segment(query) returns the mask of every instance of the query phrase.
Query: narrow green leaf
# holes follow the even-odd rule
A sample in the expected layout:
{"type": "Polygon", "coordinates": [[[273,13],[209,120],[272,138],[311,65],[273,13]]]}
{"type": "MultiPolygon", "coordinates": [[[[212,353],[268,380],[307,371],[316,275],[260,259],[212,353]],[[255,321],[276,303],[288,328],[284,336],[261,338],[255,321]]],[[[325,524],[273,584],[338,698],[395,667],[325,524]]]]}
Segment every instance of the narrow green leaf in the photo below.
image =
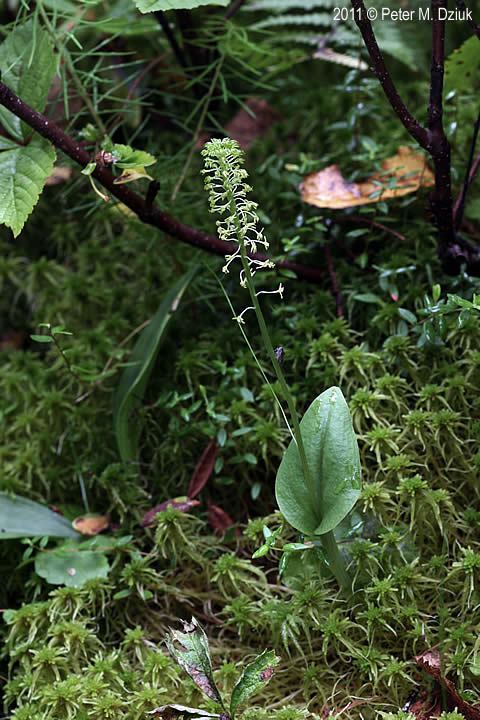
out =
{"type": "Polygon", "coordinates": [[[138,445],[141,429],[140,423],[133,413],[140,406],[163,339],[169,322],[197,269],[193,268],[178,280],[165,296],[156,313],[147,327],[142,332],[132,352],[131,361],[123,373],[114,396],[113,418],[117,443],[122,462],[137,461],[138,445]]]}
{"type": "Polygon", "coordinates": [[[276,497],[281,512],[293,527],[307,535],[320,535],[333,530],[349,513],[359,498],[361,486],[361,471],[358,447],[348,407],[341,390],[336,386],[325,391],[314,400],[306,412],[300,424],[300,428],[313,483],[312,491],[307,485],[296,443],[292,440],[279,467],[276,480],[276,497]]]}
{"type": "Polygon", "coordinates": [[[140,12],[145,13],[158,11],[194,9],[200,6],[209,5],[227,6],[231,0],[134,0],[136,6],[140,12]]]}
{"type": "Polygon", "coordinates": [[[64,585],[70,587],[79,587],[89,580],[108,577],[109,568],[107,557],[102,553],[89,550],[83,550],[81,545],[66,544],[52,550],[40,553],[35,557],[35,572],[50,584],[55,585],[64,585]]]}
{"type": "Polygon", "coordinates": [[[0,539],[4,539],[45,536],[58,537],[78,537],[78,533],[72,528],[71,523],[61,516],[53,512],[43,505],[20,496],[12,496],[5,493],[0,493],[0,539]]]}
{"type": "Polygon", "coordinates": [[[47,335],[39,335],[34,334],[30,335],[30,337],[33,341],[41,343],[53,343],[53,339],[51,336],[47,335]]]}
{"type": "Polygon", "coordinates": [[[55,159],[55,152],[51,144],[36,135],[26,146],[18,146],[14,149],[0,151],[0,223],[12,229],[14,236],[18,236],[22,229],[26,220],[35,206],[43,189],[46,180],[53,170],[55,159]]]}
{"type": "Polygon", "coordinates": [[[382,305],[383,303],[382,299],[379,296],[372,293],[362,293],[358,294],[354,294],[353,299],[361,302],[382,305]]]}
{"type": "Polygon", "coordinates": [[[95,171],[96,167],[96,162],[90,162],[81,170],[81,174],[88,176],[89,176],[95,171]]]}
{"type": "Polygon", "coordinates": [[[407,322],[411,324],[415,324],[417,323],[417,319],[414,313],[413,313],[407,309],[403,308],[399,308],[398,311],[400,317],[407,322]]]}
{"type": "Polygon", "coordinates": [[[192,679],[200,690],[210,699],[218,703],[223,707],[222,699],[214,681],[208,641],[207,636],[195,618],[189,623],[183,622],[183,632],[171,629],[166,641],[169,651],[178,664],[183,668],[192,679]]]}
{"type": "MultiPolygon", "coordinates": [[[[26,103],[40,112],[44,110],[50,86],[57,68],[57,62],[49,34],[37,24],[30,20],[25,23],[14,28],[0,46],[0,70],[2,81],[26,103]]],[[[33,131],[8,110],[0,107],[0,122],[11,136],[21,141],[31,136],[33,131]]]]}
{"type": "Polygon", "coordinates": [[[244,704],[250,696],[262,690],[272,677],[274,667],[278,664],[279,660],[273,651],[265,651],[257,656],[253,662],[246,666],[240,678],[234,687],[231,698],[230,713],[233,720],[239,706],[244,704]]]}

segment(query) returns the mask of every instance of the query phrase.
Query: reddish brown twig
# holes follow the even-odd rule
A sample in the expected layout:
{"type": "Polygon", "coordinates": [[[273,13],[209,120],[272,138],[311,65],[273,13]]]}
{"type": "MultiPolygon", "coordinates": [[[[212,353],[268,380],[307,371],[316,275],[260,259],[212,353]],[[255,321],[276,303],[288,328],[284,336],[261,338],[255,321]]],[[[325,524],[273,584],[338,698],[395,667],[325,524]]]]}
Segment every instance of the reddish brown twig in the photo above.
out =
{"type": "MultiPolygon", "coordinates": [[[[223,241],[216,237],[185,224],[154,206],[149,206],[143,197],[124,185],[115,184],[113,175],[107,168],[98,165],[92,174],[111,194],[134,212],[143,223],[150,225],[185,243],[215,255],[224,256],[233,252],[232,243],[223,241]]],[[[2,82],[0,82],[0,104],[9,110],[79,165],[85,167],[92,159],[89,153],[76,141],[64,132],[60,127],[26,104],[2,82]]],[[[317,283],[323,279],[324,274],[320,268],[313,268],[286,260],[276,262],[276,268],[292,270],[300,279],[317,283]]],[[[255,257],[262,260],[267,258],[258,253],[255,257]]]]}
{"type": "Polygon", "coordinates": [[[330,278],[332,294],[335,300],[337,317],[344,317],[343,298],[332,256],[330,244],[326,244],[324,247],[324,251],[326,260],[327,267],[330,278]]]}
{"type": "Polygon", "coordinates": [[[336,216],[331,218],[331,222],[338,224],[349,224],[362,225],[373,228],[385,233],[389,234],[393,237],[402,242],[406,242],[407,240],[406,236],[391,228],[375,220],[373,220],[365,216],[354,214],[356,215],[350,215],[336,216]]]}

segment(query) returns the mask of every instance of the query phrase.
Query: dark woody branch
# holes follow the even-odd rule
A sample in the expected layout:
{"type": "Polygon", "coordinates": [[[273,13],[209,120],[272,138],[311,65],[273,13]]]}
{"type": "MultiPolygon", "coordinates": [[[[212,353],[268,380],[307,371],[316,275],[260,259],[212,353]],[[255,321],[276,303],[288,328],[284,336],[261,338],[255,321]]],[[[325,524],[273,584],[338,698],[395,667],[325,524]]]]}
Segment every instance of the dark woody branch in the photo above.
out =
{"type": "Polygon", "coordinates": [[[431,0],[432,34],[432,42],[430,88],[430,97],[428,111],[428,140],[426,148],[430,154],[434,163],[435,181],[435,188],[430,197],[430,205],[439,233],[439,255],[442,260],[447,260],[451,248],[455,243],[455,232],[453,222],[453,202],[451,186],[451,154],[450,145],[445,135],[443,123],[443,96],[445,53],[445,20],[439,18],[445,16],[448,5],[448,0],[431,0]]]}
{"type": "MultiPolygon", "coordinates": [[[[153,205],[153,187],[147,200],[126,186],[114,183],[114,175],[106,168],[98,165],[92,174],[108,191],[112,195],[134,212],[143,223],[150,225],[187,244],[215,255],[224,256],[233,252],[232,243],[223,241],[217,237],[187,225],[153,205]]],[[[26,123],[31,128],[82,167],[86,166],[92,159],[89,153],[76,141],[64,132],[60,127],[26,104],[2,82],[0,82],[0,104],[26,123]]],[[[322,281],[325,276],[321,269],[308,267],[288,260],[276,262],[276,268],[291,270],[302,280],[317,283],[322,281]]],[[[259,254],[253,257],[266,259],[263,255],[259,254]]]]}
{"type": "MultiPolygon", "coordinates": [[[[480,272],[480,250],[462,239],[456,232],[454,222],[453,202],[451,186],[451,167],[450,146],[445,134],[443,124],[443,87],[445,56],[445,20],[441,19],[448,7],[448,0],[431,0],[432,34],[432,53],[430,83],[430,93],[427,128],[420,124],[410,112],[399,94],[385,63],[383,55],[379,47],[363,0],[351,0],[355,21],[361,33],[374,70],[381,84],[387,99],[397,116],[411,136],[431,155],[435,173],[435,187],[430,196],[430,207],[438,234],[438,254],[445,271],[455,275],[463,263],[471,273],[480,272]]],[[[476,171],[473,163],[470,173],[476,171]]]]}
{"type": "Polygon", "coordinates": [[[355,11],[354,13],[355,21],[362,35],[367,50],[369,54],[373,69],[377,76],[382,86],[386,96],[396,114],[403,124],[409,133],[422,147],[426,149],[427,139],[427,132],[409,111],[399,94],[388,70],[386,66],[385,61],[376,39],[371,22],[368,17],[366,8],[363,0],[351,0],[351,4],[355,11]]]}

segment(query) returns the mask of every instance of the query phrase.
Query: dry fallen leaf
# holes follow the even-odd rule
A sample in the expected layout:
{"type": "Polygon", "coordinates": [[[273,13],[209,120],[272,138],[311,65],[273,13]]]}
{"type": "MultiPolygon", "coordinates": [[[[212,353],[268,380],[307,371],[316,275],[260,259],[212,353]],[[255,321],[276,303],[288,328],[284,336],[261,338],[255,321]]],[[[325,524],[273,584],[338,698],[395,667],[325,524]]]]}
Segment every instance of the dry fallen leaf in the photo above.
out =
{"type": "Polygon", "coordinates": [[[110,524],[110,518],[106,515],[85,515],[76,518],[72,524],[74,529],[86,536],[95,536],[108,528],[110,524]]]}
{"type": "Polygon", "coordinates": [[[208,522],[217,534],[224,535],[228,529],[230,529],[235,523],[231,516],[224,510],[218,506],[208,502],[208,522]]]}
{"type": "Polygon", "coordinates": [[[64,166],[55,166],[51,175],[47,178],[46,182],[46,186],[51,186],[60,184],[69,180],[72,174],[72,168],[64,166]]]}
{"type": "Polygon", "coordinates": [[[190,499],[195,498],[205,486],[213,473],[218,452],[218,447],[215,441],[211,440],[202,454],[196,466],[188,487],[187,496],[190,499]]]}
{"type": "Polygon", "coordinates": [[[186,497],[182,498],[169,499],[157,505],[144,514],[141,523],[141,527],[147,527],[153,524],[155,518],[158,513],[163,512],[169,508],[173,508],[182,512],[188,513],[191,509],[201,504],[198,501],[186,497]]]}
{"type": "MultiPolygon", "coordinates": [[[[272,108],[266,101],[260,98],[253,97],[246,100],[245,106],[241,108],[225,126],[225,132],[231,138],[237,141],[242,149],[246,150],[252,146],[256,139],[264,135],[269,129],[280,117],[277,111],[272,108]]],[[[198,140],[196,147],[200,150],[210,138],[211,140],[211,135],[206,134],[202,134],[198,140]]]]}
{"type": "Polygon", "coordinates": [[[20,350],[23,346],[28,335],[25,332],[16,330],[7,330],[0,338],[0,351],[15,350],[20,350]]]}
{"type": "Polygon", "coordinates": [[[363,183],[348,182],[342,175],[339,166],[334,164],[318,172],[306,176],[300,187],[301,195],[304,202],[321,208],[340,209],[373,203],[405,195],[416,191],[420,187],[428,187],[433,185],[434,177],[426,162],[424,156],[405,146],[401,146],[395,155],[385,160],[382,164],[382,170],[375,173],[363,183]]]}
{"type": "Polygon", "coordinates": [[[438,649],[432,648],[415,657],[415,661],[417,665],[434,678],[439,685],[444,688],[448,709],[451,710],[457,709],[467,720],[480,720],[480,706],[473,706],[461,697],[453,682],[443,675],[441,667],[441,658],[438,649]]]}

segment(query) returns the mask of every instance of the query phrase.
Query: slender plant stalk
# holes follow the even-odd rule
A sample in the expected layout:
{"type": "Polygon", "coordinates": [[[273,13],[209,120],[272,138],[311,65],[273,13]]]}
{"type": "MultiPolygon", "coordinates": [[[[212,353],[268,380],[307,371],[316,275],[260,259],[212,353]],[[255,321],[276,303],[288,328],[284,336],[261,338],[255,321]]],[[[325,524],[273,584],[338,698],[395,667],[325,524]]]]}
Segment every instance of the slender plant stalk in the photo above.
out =
{"type": "MultiPolygon", "coordinates": [[[[236,227],[242,265],[245,275],[246,283],[259,326],[262,338],[279,383],[282,394],[287,404],[290,415],[294,438],[299,453],[306,484],[312,497],[318,502],[318,491],[311,472],[304,445],[297,411],[295,406],[295,402],[275,352],[261,307],[257,296],[245,246],[242,236],[240,221],[237,210],[235,198],[231,198],[230,203],[230,212],[236,227]]],[[[351,579],[348,573],[342,556],[338,548],[333,531],[331,531],[320,536],[329,567],[336,578],[341,588],[345,590],[351,590],[352,584],[351,579]]]]}

